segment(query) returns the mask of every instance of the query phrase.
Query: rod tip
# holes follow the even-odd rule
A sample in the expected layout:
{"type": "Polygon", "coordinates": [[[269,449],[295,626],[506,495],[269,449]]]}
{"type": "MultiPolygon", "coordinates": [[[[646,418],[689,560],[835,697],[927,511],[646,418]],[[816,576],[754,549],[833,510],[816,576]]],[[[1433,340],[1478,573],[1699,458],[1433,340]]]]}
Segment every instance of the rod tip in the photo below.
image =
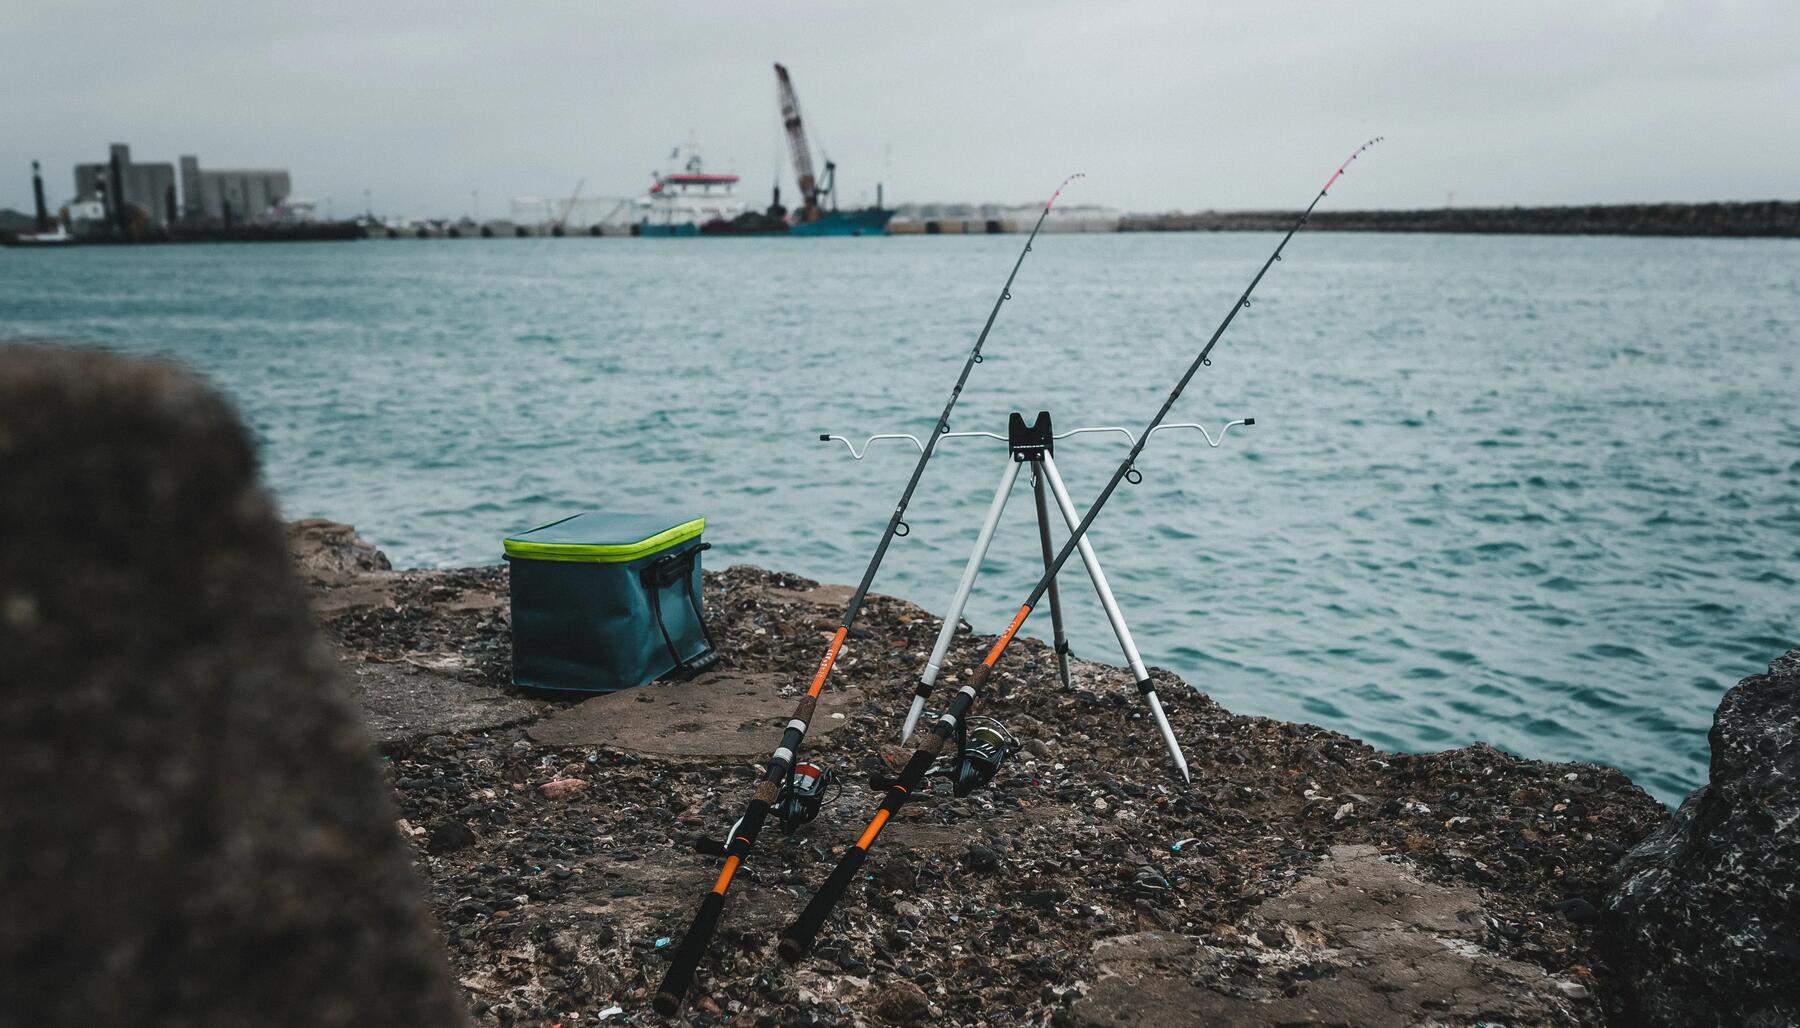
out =
{"type": "Polygon", "coordinates": [[[682,999],[672,993],[664,991],[657,994],[652,1004],[657,1013],[665,1017],[672,1017],[679,1011],[682,999]]]}
{"type": "Polygon", "coordinates": [[[779,956],[787,963],[796,963],[806,954],[800,941],[791,936],[783,936],[778,943],[777,951],[779,956]]]}

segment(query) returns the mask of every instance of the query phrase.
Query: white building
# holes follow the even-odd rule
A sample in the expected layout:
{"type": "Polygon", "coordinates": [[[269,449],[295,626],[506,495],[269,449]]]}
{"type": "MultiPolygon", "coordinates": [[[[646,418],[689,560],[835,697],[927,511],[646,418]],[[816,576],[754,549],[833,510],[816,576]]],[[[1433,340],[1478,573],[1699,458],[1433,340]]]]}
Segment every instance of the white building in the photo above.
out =
{"type": "Polygon", "coordinates": [[[189,221],[230,221],[237,223],[265,219],[265,215],[288,199],[292,191],[290,173],[282,169],[241,169],[201,170],[196,156],[185,155],[179,158],[182,189],[182,217],[189,221]]]}

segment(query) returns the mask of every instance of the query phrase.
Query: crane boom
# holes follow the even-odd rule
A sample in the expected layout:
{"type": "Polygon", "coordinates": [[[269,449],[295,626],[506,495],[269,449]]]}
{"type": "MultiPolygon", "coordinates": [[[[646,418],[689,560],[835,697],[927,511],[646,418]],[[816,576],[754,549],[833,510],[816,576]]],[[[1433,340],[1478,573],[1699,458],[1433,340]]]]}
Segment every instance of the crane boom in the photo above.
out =
{"type": "Polygon", "coordinates": [[[779,104],[795,170],[802,206],[798,214],[801,221],[816,218],[818,209],[819,187],[814,171],[810,149],[800,115],[798,100],[786,68],[777,62],[774,66],[777,79],[779,104]]]}
{"type": "Polygon", "coordinates": [[[568,201],[564,204],[562,213],[555,223],[555,228],[560,230],[565,228],[579,199],[581,191],[585,183],[585,178],[581,178],[577,183],[568,201]]]}

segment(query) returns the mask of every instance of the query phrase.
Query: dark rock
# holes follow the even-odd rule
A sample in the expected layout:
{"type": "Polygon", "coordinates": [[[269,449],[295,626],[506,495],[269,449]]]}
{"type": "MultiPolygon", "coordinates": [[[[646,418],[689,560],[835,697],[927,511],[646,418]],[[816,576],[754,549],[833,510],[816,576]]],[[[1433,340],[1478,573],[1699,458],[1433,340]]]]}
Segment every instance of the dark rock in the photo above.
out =
{"type": "Polygon", "coordinates": [[[1610,947],[1629,984],[1624,993],[1634,1020],[1655,1025],[1723,1024],[1787,1025],[1800,1023],[1800,979],[1792,971],[1800,952],[1800,814],[1800,650],[1792,650],[1771,664],[1768,674],[1746,678],[1724,696],[1709,734],[1712,756],[1708,783],[1688,796],[1672,819],[1627,854],[1608,902],[1610,947]]]}
{"type": "Polygon", "coordinates": [[[253,452],[231,409],[213,392],[175,368],[79,350],[0,346],[0,649],[7,665],[0,697],[0,975],[0,1022],[25,1025],[461,1024],[466,1018],[423,904],[388,792],[330,653],[321,645],[268,497],[256,486],[253,452]]]}
{"type": "Polygon", "coordinates": [[[1000,870],[1002,866],[1002,859],[999,853],[990,847],[978,843],[969,845],[966,857],[966,863],[970,870],[981,873],[991,873],[1000,870]]]}
{"type": "Polygon", "coordinates": [[[352,526],[319,519],[310,519],[288,523],[288,545],[296,568],[309,585],[337,584],[371,572],[391,571],[391,564],[381,551],[360,537],[352,526]]]}
{"type": "Polygon", "coordinates": [[[893,1025],[914,1025],[926,1023],[930,1016],[930,1003],[925,991],[911,981],[895,981],[878,987],[880,991],[873,1005],[873,1012],[882,1020],[893,1025]]]}
{"type": "Polygon", "coordinates": [[[427,841],[427,851],[435,856],[459,851],[475,844],[476,837],[473,831],[461,821],[445,821],[432,828],[427,841]]]}

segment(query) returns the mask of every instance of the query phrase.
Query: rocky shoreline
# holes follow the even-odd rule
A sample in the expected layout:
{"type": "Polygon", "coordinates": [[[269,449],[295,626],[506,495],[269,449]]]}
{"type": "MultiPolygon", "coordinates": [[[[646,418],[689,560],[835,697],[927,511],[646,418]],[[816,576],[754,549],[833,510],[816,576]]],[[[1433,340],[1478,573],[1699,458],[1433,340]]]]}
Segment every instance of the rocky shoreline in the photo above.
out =
{"type": "MultiPolygon", "coordinates": [[[[774,958],[772,941],[873,806],[859,781],[885,746],[937,627],[929,613],[896,598],[873,596],[839,666],[835,729],[809,738],[809,752],[853,780],[818,822],[790,837],[766,833],[692,997],[695,1023],[1124,1024],[1159,1018],[1210,1023],[1600,1024],[1623,1017],[1626,990],[1597,933],[1614,866],[1669,814],[1614,768],[1522,760],[1482,746],[1422,755],[1390,754],[1321,728],[1232,714],[1159,670],[1160,690],[1194,767],[1191,788],[1172,778],[1124,669],[1078,660],[1073,689],[1056,686],[1048,648],[1027,640],[982,709],[1006,722],[1026,746],[987,790],[961,800],[926,797],[908,807],[806,963],[789,970],[774,958]]],[[[647,999],[717,862],[692,850],[696,833],[722,834],[755,778],[756,765],[785,715],[747,719],[738,734],[683,755],[669,740],[697,727],[639,717],[631,734],[607,730],[627,714],[617,697],[587,702],[520,695],[510,687],[505,567],[399,572],[344,525],[304,521],[290,526],[290,546],[385,758],[402,821],[454,968],[478,1025],[656,1023],[647,999]]],[[[706,575],[705,606],[726,659],[712,676],[772,695],[814,668],[846,590],[742,565],[706,575]]],[[[972,667],[985,638],[962,635],[947,667],[972,667]]],[[[640,690],[646,703],[679,690],[711,687],[707,681],[640,690]]]]}

